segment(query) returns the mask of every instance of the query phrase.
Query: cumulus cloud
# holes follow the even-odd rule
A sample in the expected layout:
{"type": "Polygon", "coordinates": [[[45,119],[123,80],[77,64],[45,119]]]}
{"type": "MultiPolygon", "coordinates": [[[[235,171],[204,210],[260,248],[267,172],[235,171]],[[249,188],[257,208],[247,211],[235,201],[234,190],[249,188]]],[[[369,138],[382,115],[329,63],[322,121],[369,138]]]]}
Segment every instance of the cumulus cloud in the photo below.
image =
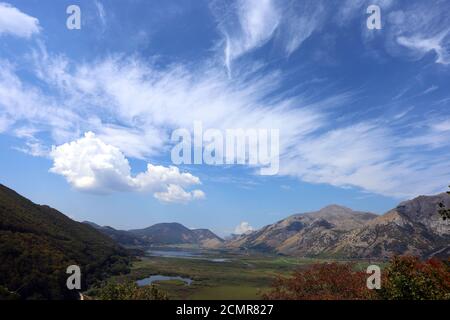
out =
{"type": "Polygon", "coordinates": [[[235,234],[239,235],[249,233],[255,230],[248,222],[242,222],[237,226],[236,227],[234,231],[234,235],[235,234]]]}
{"type": "Polygon", "coordinates": [[[0,36],[4,34],[8,34],[13,35],[18,37],[29,38],[34,34],[38,34],[40,32],[39,21],[37,18],[33,17],[22,12],[16,8],[7,3],[0,2],[0,36]]]}
{"type": "Polygon", "coordinates": [[[50,171],[65,177],[69,184],[78,190],[99,193],[108,193],[130,191],[152,192],[158,200],[166,202],[185,202],[196,199],[204,198],[204,193],[200,190],[186,191],[184,188],[200,184],[200,179],[188,173],[181,173],[178,168],[172,166],[167,167],[148,164],[147,170],[132,177],[129,162],[118,148],[105,143],[97,137],[92,132],[88,132],[80,139],[53,148],[50,155],[53,160],[53,166],[50,171]]]}
{"type": "Polygon", "coordinates": [[[194,199],[204,199],[205,195],[203,191],[199,190],[195,190],[191,192],[186,192],[184,189],[177,185],[172,184],[167,187],[167,191],[163,192],[159,192],[155,193],[155,197],[159,200],[165,202],[187,202],[194,199]]]}

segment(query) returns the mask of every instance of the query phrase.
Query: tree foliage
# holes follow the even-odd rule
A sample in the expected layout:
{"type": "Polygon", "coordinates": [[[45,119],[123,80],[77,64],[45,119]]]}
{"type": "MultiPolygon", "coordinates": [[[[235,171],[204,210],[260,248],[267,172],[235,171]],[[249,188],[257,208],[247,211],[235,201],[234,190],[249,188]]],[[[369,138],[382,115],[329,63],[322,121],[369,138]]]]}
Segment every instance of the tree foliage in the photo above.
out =
{"type": "Polygon", "coordinates": [[[432,259],[424,262],[415,257],[395,257],[385,270],[386,278],[379,293],[380,298],[390,300],[446,300],[450,299],[450,268],[448,264],[436,259],[432,259]]]}
{"type": "Polygon", "coordinates": [[[97,291],[95,298],[101,300],[167,300],[168,298],[167,294],[163,292],[154,285],[139,287],[136,283],[132,282],[126,282],[124,283],[109,283],[97,291]]]}
{"type": "Polygon", "coordinates": [[[358,271],[354,271],[354,265],[350,263],[341,264],[339,263],[324,263],[320,264],[315,264],[305,269],[296,270],[292,277],[280,277],[274,283],[271,291],[263,295],[263,299],[274,300],[357,300],[370,299],[374,297],[374,292],[368,289],[366,285],[366,280],[367,276],[364,272],[358,271]]]}
{"type": "Polygon", "coordinates": [[[344,264],[332,263],[317,264],[297,271],[291,276],[278,278],[274,283],[270,291],[263,295],[263,299],[276,300],[351,300],[372,299],[395,300],[421,300],[450,299],[450,268],[449,263],[434,259],[426,261],[421,261],[415,257],[394,257],[382,274],[381,290],[368,290],[366,284],[368,274],[355,270],[354,265],[348,263],[344,264]]]}
{"type": "Polygon", "coordinates": [[[47,206],[37,205],[0,184],[0,284],[14,294],[19,295],[21,299],[78,299],[78,293],[67,289],[66,284],[67,277],[66,270],[69,265],[79,265],[82,272],[82,289],[112,274],[122,273],[128,271],[130,258],[128,252],[115,244],[113,240],[89,226],[73,221],[61,213],[47,206]]]}

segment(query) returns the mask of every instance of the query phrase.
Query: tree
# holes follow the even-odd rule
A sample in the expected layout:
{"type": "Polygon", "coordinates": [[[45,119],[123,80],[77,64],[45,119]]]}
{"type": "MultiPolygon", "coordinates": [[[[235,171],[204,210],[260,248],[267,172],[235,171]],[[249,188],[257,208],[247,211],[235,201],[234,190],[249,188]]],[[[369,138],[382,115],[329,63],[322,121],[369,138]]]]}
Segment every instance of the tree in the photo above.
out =
{"type": "Polygon", "coordinates": [[[100,289],[96,294],[96,298],[103,300],[168,300],[167,294],[163,292],[153,285],[140,287],[134,282],[127,282],[123,283],[109,283],[100,289]]]}
{"type": "Polygon", "coordinates": [[[0,286],[0,301],[3,300],[16,300],[20,299],[20,297],[17,293],[9,291],[6,287],[2,286],[0,286]]]}
{"type": "Polygon", "coordinates": [[[394,257],[383,271],[380,290],[370,290],[366,287],[367,273],[355,271],[352,264],[340,264],[336,263],[324,264],[316,264],[306,268],[297,270],[291,277],[279,277],[274,283],[271,290],[263,295],[263,299],[274,300],[360,300],[365,299],[402,300],[450,300],[450,259],[446,262],[435,259],[422,262],[419,258],[407,256],[403,257],[394,257]]]}
{"type": "Polygon", "coordinates": [[[319,264],[315,264],[305,269],[299,269],[290,277],[279,277],[274,283],[270,292],[263,295],[263,298],[269,300],[361,300],[372,299],[376,297],[374,291],[368,289],[366,284],[367,274],[364,272],[354,270],[354,265],[350,263],[323,263],[319,264]]]}
{"type": "MultiPolygon", "coordinates": [[[[447,209],[444,203],[442,202],[440,202],[439,205],[440,208],[438,212],[442,217],[444,221],[448,219],[450,219],[450,209],[447,209]]],[[[446,191],[448,192],[446,193],[450,195],[450,191],[446,191]]],[[[450,189],[450,186],[449,187],[450,189]]]]}
{"type": "Polygon", "coordinates": [[[395,257],[384,271],[386,276],[381,289],[379,292],[380,298],[388,300],[433,300],[437,299],[442,300],[450,300],[450,269],[449,265],[439,260],[434,259],[423,262],[415,257],[395,257]]]}

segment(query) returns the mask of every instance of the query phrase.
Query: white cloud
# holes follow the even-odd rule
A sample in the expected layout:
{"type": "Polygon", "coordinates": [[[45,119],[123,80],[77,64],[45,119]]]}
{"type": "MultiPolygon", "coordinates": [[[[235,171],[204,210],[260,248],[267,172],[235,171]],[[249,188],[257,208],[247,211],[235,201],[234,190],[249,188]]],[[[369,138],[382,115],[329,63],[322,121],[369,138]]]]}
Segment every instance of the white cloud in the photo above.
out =
{"type": "Polygon", "coordinates": [[[103,28],[105,27],[107,23],[105,10],[103,4],[100,2],[96,0],[94,2],[94,3],[97,10],[98,16],[100,20],[101,24],[103,28]]]}
{"type": "Polygon", "coordinates": [[[56,67],[50,59],[38,68],[41,79],[62,93],[64,104],[69,110],[83,114],[89,114],[89,118],[80,120],[76,125],[85,131],[94,130],[102,140],[119,148],[126,156],[144,158],[167,151],[171,131],[178,128],[191,129],[196,120],[202,121],[204,129],[212,128],[223,130],[234,128],[274,129],[283,128],[284,134],[281,138],[282,148],[288,148],[295,143],[298,138],[318,128],[323,121],[320,109],[327,103],[340,104],[348,98],[344,95],[331,96],[324,100],[313,103],[302,103],[300,96],[277,100],[268,99],[269,95],[280,87],[282,77],[277,72],[265,75],[253,74],[248,79],[231,81],[213,65],[207,64],[192,72],[180,65],[173,65],[162,71],[152,65],[135,58],[124,59],[115,57],[91,64],[78,65],[73,69],[65,63],[56,62],[56,67]],[[110,119],[114,119],[115,125],[110,124],[110,119]]]}
{"type": "Polygon", "coordinates": [[[29,141],[35,142],[33,135],[41,131],[49,131],[58,143],[73,137],[77,134],[77,130],[76,126],[82,119],[61,101],[54,97],[48,97],[37,87],[23,82],[17,75],[15,66],[7,61],[0,59],[0,118],[3,125],[3,130],[14,130],[14,134],[29,141]],[[23,131],[17,131],[16,123],[21,123],[20,127],[29,131],[27,136],[22,135],[23,131]]]}
{"type": "Polygon", "coordinates": [[[8,118],[4,117],[0,117],[0,133],[6,132],[9,127],[11,123],[11,122],[8,118]]]}
{"type": "Polygon", "coordinates": [[[440,34],[430,38],[423,38],[419,36],[406,37],[402,36],[398,37],[397,40],[399,44],[408,48],[414,50],[418,53],[420,57],[429,52],[433,51],[437,54],[436,63],[445,64],[446,65],[450,63],[450,55],[447,51],[443,44],[443,40],[448,34],[448,30],[440,34]]]}
{"type": "Polygon", "coordinates": [[[450,145],[450,136],[429,133],[415,134],[409,137],[396,135],[389,127],[384,127],[376,123],[361,123],[356,125],[335,129],[303,141],[296,150],[292,150],[293,154],[287,156],[281,169],[284,174],[297,176],[304,181],[315,183],[324,183],[340,187],[358,187],[370,192],[391,197],[406,198],[423,194],[431,194],[440,192],[450,178],[450,168],[443,164],[450,160],[444,149],[442,156],[437,162],[424,148],[446,148],[450,145]]]}
{"type": "MultiPolygon", "coordinates": [[[[398,10],[398,2],[391,0],[343,0],[333,1],[311,0],[298,1],[280,0],[265,0],[261,1],[251,0],[237,0],[231,1],[215,0],[211,6],[212,11],[218,23],[218,27],[223,35],[225,64],[230,75],[233,61],[273,41],[274,45],[273,49],[277,51],[281,48],[287,56],[298,50],[305,41],[326,24],[341,28],[350,25],[352,21],[364,19],[366,15],[366,8],[370,5],[379,5],[382,11],[383,38],[386,43],[386,48],[388,53],[395,56],[404,56],[419,59],[429,52],[436,52],[436,63],[450,64],[450,31],[446,17],[449,12],[449,4],[444,1],[425,2],[421,1],[411,1],[401,6],[402,10],[398,10]]],[[[369,41],[375,38],[377,34],[367,29],[366,24],[362,23],[362,31],[364,40],[369,41]]]]}
{"type": "MultiPolygon", "coordinates": [[[[442,188],[450,177],[449,169],[441,166],[449,158],[444,149],[450,145],[448,136],[420,130],[420,126],[397,128],[385,118],[367,122],[355,121],[354,125],[344,125],[335,117],[344,103],[351,102],[352,96],[348,93],[312,98],[300,93],[296,96],[282,92],[283,76],[276,70],[266,74],[254,69],[230,81],[220,68],[209,62],[195,66],[173,64],[166,67],[155,66],[152,62],[134,57],[111,57],[96,61],[76,64],[63,57],[55,57],[38,51],[35,57],[36,74],[53,94],[48,96],[35,86],[22,82],[10,64],[0,60],[0,119],[6,119],[9,129],[19,126],[32,127],[38,132],[49,132],[57,145],[78,139],[82,132],[93,131],[104,144],[118,149],[123,157],[139,158],[154,163],[151,158],[170,154],[170,133],[177,128],[191,129],[194,121],[201,120],[204,129],[211,128],[222,130],[233,128],[269,128],[280,129],[280,174],[297,177],[305,181],[346,187],[352,186],[383,195],[405,197],[433,193],[442,188]],[[418,148],[439,150],[439,163],[435,154],[419,153],[418,148]],[[437,176],[443,177],[439,182],[437,176]]],[[[138,190],[145,189],[137,182],[145,180],[147,175],[129,176],[129,165],[124,165],[124,171],[109,171],[104,168],[95,169],[108,174],[93,177],[91,173],[78,176],[67,175],[76,183],[108,192],[112,183],[113,189],[138,190]]],[[[161,190],[148,189],[161,199],[187,199],[186,195],[173,186],[169,191],[169,185],[174,184],[184,188],[179,179],[174,183],[151,176],[150,180],[166,186],[161,190]]],[[[190,192],[191,199],[201,197],[190,192]]]]}
{"type": "Polygon", "coordinates": [[[271,38],[277,27],[281,17],[278,9],[272,0],[238,0],[233,3],[226,1],[224,5],[223,1],[214,1],[212,7],[219,22],[219,27],[223,33],[226,41],[224,52],[225,58],[225,63],[230,73],[231,69],[231,64],[233,60],[250,51],[263,45],[271,38]]]}
{"type": "Polygon", "coordinates": [[[396,56],[406,56],[415,59],[420,59],[428,53],[433,52],[436,54],[436,63],[442,64],[446,65],[450,63],[450,55],[449,51],[450,43],[450,29],[448,25],[447,18],[450,8],[449,4],[444,1],[425,2],[421,1],[417,1],[409,3],[400,10],[390,12],[385,15],[387,21],[386,25],[386,36],[385,36],[388,52],[396,56]]]}
{"type": "Polygon", "coordinates": [[[148,164],[147,171],[140,173],[134,177],[131,174],[131,169],[128,161],[120,150],[112,145],[108,145],[98,138],[92,132],[88,132],[81,139],[52,148],[51,155],[54,162],[50,171],[63,176],[73,187],[82,191],[101,193],[107,193],[131,191],[153,192],[156,199],[167,202],[184,202],[205,197],[201,190],[186,191],[182,188],[200,184],[199,178],[187,173],[181,173],[178,168],[172,166],[167,167],[148,164]]]}
{"type": "Polygon", "coordinates": [[[283,7],[283,18],[280,24],[280,32],[278,35],[283,45],[285,52],[288,56],[298,49],[314,32],[319,30],[323,25],[328,14],[327,9],[328,2],[313,0],[314,1],[308,0],[306,1],[294,1],[283,7]]]}
{"type": "Polygon", "coordinates": [[[233,2],[220,0],[215,0],[211,6],[213,13],[218,21],[218,26],[224,37],[225,42],[224,51],[225,64],[230,75],[232,61],[254,50],[263,46],[273,39],[277,40],[283,49],[284,53],[288,56],[298,49],[305,40],[316,30],[320,28],[323,23],[326,13],[326,2],[309,0],[300,2],[283,0],[237,0],[233,2]]]}
{"type": "Polygon", "coordinates": [[[0,2],[0,35],[4,34],[8,34],[20,37],[29,38],[34,34],[40,33],[39,20],[22,12],[16,8],[7,3],[0,2]]]}
{"type": "Polygon", "coordinates": [[[234,231],[234,235],[235,234],[239,235],[249,233],[255,230],[248,222],[242,222],[237,226],[236,227],[234,231]]]}
{"type": "Polygon", "coordinates": [[[199,190],[195,190],[191,192],[187,192],[182,188],[180,186],[172,184],[168,186],[167,191],[155,193],[155,197],[159,200],[165,202],[179,202],[181,203],[190,201],[194,199],[204,199],[205,195],[203,191],[199,190]]]}
{"type": "Polygon", "coordinates": [[[450,119],[442,121],[441,121],[437,123],[432,126],[434,130],[438,131],[439,132],[443,132],[450,131],[450,119]]]}

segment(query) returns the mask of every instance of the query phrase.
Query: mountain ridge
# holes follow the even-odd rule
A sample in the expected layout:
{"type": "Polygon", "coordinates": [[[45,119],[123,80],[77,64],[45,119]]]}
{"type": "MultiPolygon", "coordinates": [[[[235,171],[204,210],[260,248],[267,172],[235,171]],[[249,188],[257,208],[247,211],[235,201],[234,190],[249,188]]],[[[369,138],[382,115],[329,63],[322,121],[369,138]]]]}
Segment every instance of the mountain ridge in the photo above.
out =
{"type": "Polygon", "coordinates": [[[356,211],[339,205],[329,205],[317,211],[293,215],[248,234],[241,236],[230,241],[225,245],[231,249],[250,249],[290,255],[318,257],[322,256],[352,258],[374,258],[387,259],[394,255],[409,254],[424,257],[430,257],[436,255],[448,257],[449,253],[450,233],[449,224],[440,219],[438,212],[438,205],[441,201],[450,207],[450,197],[445,193],[433,196],[421,196],[401,202],[398,206],[381,215],[365,212],[356,211]]]}
{"type": "Polygon", "coordinates": [[[84,223],[95,226],[99,231],[109,236],[119,243],[123,245],[166,245],[187,244],[196,245],[207,248],[215,248],[220,246],[225,241],[208,229],[190,229],[181,224],[176,222],[166,223],[160,223],[141,229],[119,230],[106,226],[101,226],[89,221],[85,221],[84,223]]]}

